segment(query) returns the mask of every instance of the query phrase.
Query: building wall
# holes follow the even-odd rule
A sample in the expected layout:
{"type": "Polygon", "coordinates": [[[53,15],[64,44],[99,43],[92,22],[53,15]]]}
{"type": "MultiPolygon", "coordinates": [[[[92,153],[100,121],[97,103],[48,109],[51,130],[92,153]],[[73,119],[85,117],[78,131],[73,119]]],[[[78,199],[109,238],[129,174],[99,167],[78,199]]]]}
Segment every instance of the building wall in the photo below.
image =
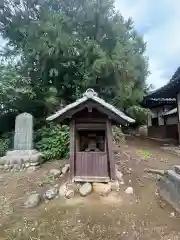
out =
{"type": "Polygon", "coordinates": [[[166,139],[173,139],[178,140],[178,124],[174,124],[172,125],[155,126],[148,127],[148,136],[153,138],[166,139]]]}
{"type": "Polygon", "coordinates": [[[166,127],[164,126],[151,126],[149,127],[148,128],[148,136],[154,138],[159,138],[161,139],[166,138],[166,127]]]}
{"type": "Polygon", "coordinates": [[[177,115],[175,116],[168,116],[166,119],[166,125],[171,125],[179,123],[178,122],[178,116],[177,115]]]}
{"type": "Polygon", "coordinates": [[[178,123],[180,120],[180,93],[178,93],[177,96],[177,106],[178,112],[177,110],[178,114],[178,123]]]}
{"type": "Polygon", "coordinates": [[[152,114],[152,118],[154,118],[158,116],[157,113],[158,109],[156,108],[152,108],[154,109],[151,109],[152,114]]]}
{"type": "Polygon", "coordinates": [[[162,139],[167,138],[171,138],[177,140],[180,144],[180,92],[175,96],[174,95],[174,93],[172,93],[174,97],[175,97],[176,97],[176,101],[177,111],[178,109],[176,116],[175,115],[167,116],[164,118],[163,119],[160,115],[163,108],[163,112],[168,111],[173,107],[175,107],[175,101],[173,104],[167,105],[162,106],[161,109],[159,108],[160,107],[151,109],[152,115],[147,117],[149,118],[147,119],[148,127],[148,136],[155,138],[160,138],[162,139]]]}
{"type": "Polygon", "coordinates": [[[165,122],[164,121],[164,117],[163,119],[162,114],[164,111],[164,106],[162,107],[157,108],[157,111],[158,123],[161,127],[162,124],[163,126],[165,122]]]}
{"type": "Polygon", "coordinates": [[[159,107],[151,109],[151,115],[148,116],[148,126],[152,126],[152,119],[159,118],[157,119],[158,121],[158,125],[164,125],[164,119],[165,118],[161,117],[161,115],[164,111],[164,106],[160,107],[159,107]]]}
{"type": "Polygon", "coordinates": [[[166,106],[164,106],[160,108],[160,107],[152,109],[151,110],[153,114],[151,118],[149,115],[148,122],[148,136],[154,138],[165,139],[169,139],[167,138],[178,140],[178,115],[167,116],[165,120],[164,117],[159,116],[166,110],[167,111],[172,107],[170,106],[169,105],[167,109],[166,106]],[[154,125],[152,124],[153,120],[153,118],[158,118],[158,124],[154,125]]]}

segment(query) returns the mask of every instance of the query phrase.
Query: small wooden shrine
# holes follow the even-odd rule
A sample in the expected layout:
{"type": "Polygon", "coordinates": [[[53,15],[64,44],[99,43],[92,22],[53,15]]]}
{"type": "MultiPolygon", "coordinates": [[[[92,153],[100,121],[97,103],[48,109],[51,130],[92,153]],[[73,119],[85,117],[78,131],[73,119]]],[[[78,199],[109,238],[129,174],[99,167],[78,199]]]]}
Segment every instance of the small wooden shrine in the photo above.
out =
{"type": "Polygon", "coordinates": [[[84,182],[107,182],[111,180],[115,179],[115,163],[112,145],[113,145],[112,132],[112,124],[124,125],[128,123],[132,123],[135,121],[133,119],[127,116],[122,112],[98,97],[97,93],[92,89],[88,89],[83,95],[83,97],[79,99],[75,102],[68,105],[51,116],[46,119],[49,121],[57,120],[61,123],[70,125],[70,170],[73,181],[79,182],[83,181],[84,182]]]}

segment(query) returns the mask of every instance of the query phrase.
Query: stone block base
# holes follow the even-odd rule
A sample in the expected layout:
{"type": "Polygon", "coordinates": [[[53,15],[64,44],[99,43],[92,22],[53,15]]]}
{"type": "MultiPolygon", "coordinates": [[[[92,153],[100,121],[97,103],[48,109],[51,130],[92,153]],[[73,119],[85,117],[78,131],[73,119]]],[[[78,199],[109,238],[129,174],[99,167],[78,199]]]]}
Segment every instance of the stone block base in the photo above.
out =
{"type": "Polygon", "coordinates": [[[11,151],[8,151],[5,156],[1,157],[0,160],[0,168],[5,170],[6,171],[10,171],[14,169],[16,170],[27,169],[33,168],[34,169],[43,162],[43,155],[39,152],[36,150],[15,150],[11,151]]]}

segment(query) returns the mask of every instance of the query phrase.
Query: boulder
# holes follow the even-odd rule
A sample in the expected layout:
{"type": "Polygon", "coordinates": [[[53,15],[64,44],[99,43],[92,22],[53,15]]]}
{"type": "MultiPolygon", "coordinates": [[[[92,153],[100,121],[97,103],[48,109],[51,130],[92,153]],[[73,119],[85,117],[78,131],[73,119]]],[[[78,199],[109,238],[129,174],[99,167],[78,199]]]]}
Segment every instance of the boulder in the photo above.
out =
{"type": "Polygon", "coordinates": [[[175,172],[178,174],[180,174],[180,165],[175,165],[174,168],[175,172]]]}
{"type": "Polygon", "coordinates": [[[32,154],[30,157],[30,162],[33,163],[37,162],[41,163],[42,161],[43,155],[40,153],[35,153],[37,154],[32,154]]]}
{"type": "Polygon", "coordinates": [[[81,196],[85,196],[89,195],[92,191],[92,185],[89,183],[85,183],[80,187],[79,192],[81,196]]]}
{"type": "Polygon", "coordinates": [[[30,155],[25,155],[24,157],[23,155],[23,160],[25,163],[29,163],[30,159],[30,155]]]}
{"type": "Polygon", "coordinates": [[[12,151],[8,151],[4,157],[0,158],[0,165],[8,164],[9,165],[13,165],[13,166],[17,164],[21,166],[24,163],[30,163],[28,162],[35,163],[41,163],[43,158],[43,155],[35,150],[14,150],[12,151]]]}
{"type": "Polygon", "coordinates": [[[0,157],[0,165],[4,165],[6,162],[6,156],[2,156],[4,157],[0,157]]]}
{"type": "Polygon", "coordinates": [[[40,203],[41,199],[41,198],[40,194],[36,194],[38,193],[30,195],[26,201],[25,200],[24,207],[27,208],[31,208],[36,206],[40,203]]]}
{"type": "Polygon", "coordinates": [[[65,164],[65,165],[62,169],[62,174],[64,174],[68,173],[68,172],[70,168],[70,164],[65,164]]]}
{"type": "Polygon", "coordinates": [[[128,168],[126,172],[128,174],[132,174],[132,168],[128,168]]]}
{"type": "Polygon", "coordinates": [[[94,192],[96,192],[103,196],[107,196],[111,191],[111,185],[110,184],[98,183],[93,183],[93,188],[94,192]]]}
{"type": "Polygon", "coordinates": [[[66,185],[68,184],[64,184],[60,186],[59,191],[59,196],[61,197],[65,197],[66,195],[67,190],[67,186],[66,185]]]}
{"type": "Polygon", "coordinates": [[[11,156],[9,157],[9,161],[8,161],[10,165],[20,165],[20,167],[23,163],[24,162],[21,156],[22,155],[18,156],[11,156]]]}
{"type": "Polygon", "coordinates": [[[33,172],[37,170],[37,168],[38,170],[40,166],[29,166],[27,169],[28,172],[33,172]]]}
{"type": "Polygon", "coordinates": [[[125,193],[130,194],[128,195],[133,194],[133,192],[134,192],[132,187],[128,187],[125,191],[125,193]]]}
{"type": "Polygon", "coordinates": [[[53,188],[51,189],[50,189],[45,192],[43,198],[44,196],[44,199],[50,200],[55,198],[57,196],[58,192],[57,188],[53,188]]]}
{"type": "Polygon", "coordinates": [[[75,195],[75,191],[71,189],[72,190],[67,190],[65,193],[65,197],[68,199],[73,198],[75,195]]]}
{"type": "Polygon", "coordinates": [[[4,170],[7,171],[5,170],[9,170],[9,165],[7,164],[4,165],[4,170]]]}
{"type": "Polygon", "coordinates": [[[148,135],[148,127],[145,125],[141,126],[140,126],[138,130],[139,133],[141,137],[147,137],[148,135]]]}
{"type": "Polygon", "coordinates": [[[111,188],[112,191],[118,191],[120,188],[120,183],[117,181],[112,181],[110,182],[109,183],[109,184],[111,188]]]}
{"type": "Polygon", "coordinates": [[[30,163],[30,166],[37,166],[41,164],[38,162],[34,162],[36,163],[30,163]]]}
{"type": "Polygon", "coordinates": [[[27,168],[30,167],[30,163],[28,162],[26,163],[25,164],[26,169],[27,168]]]}
{"type": "Polygon", "coordinates": [[[116,177],[120,182],[122,180],[123,174],[119,171],[116,169],[116,177]]]}
{"type": "Polygon", "coordinates": [[[50,171],[50,175],[55,178],[57,178],[61,175],[61,171],[58,169],[51,169],[50,171]]]}
{"type": "Polygon", "coordinates": [[[16,164],[12,165],[8,165],[12,167],[10,168],[13,168],[18,171],[21,169],[21,165],[19,164],[16,164]]]}

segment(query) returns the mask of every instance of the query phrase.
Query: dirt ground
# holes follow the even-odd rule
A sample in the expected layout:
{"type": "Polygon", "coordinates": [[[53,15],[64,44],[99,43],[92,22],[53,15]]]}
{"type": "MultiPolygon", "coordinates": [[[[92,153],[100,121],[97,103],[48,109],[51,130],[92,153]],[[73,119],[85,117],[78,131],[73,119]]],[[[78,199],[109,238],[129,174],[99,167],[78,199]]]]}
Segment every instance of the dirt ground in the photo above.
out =
{"type": "Polygon", "coordinates": [[[180,217],[168,204],[163,201],[155,194],[157,176],[143,172],[145,168],[171,169],[174,165],[179,163],[179,157],[160,149],[160,144],[150,141],[132,137],[127,139],[127,144],[121,147],[120,151],[116,156],[116,161],[124,175],[125,184],[121,186],[120,192],[112,193],[107,197],[100,197],[94,193],[87,197],[83,198],[78,196],[70,200],[58,198],[54,200],[44,203],[33,209],[24,209],[23,204],[28,195],[34,191],[42,193],[51,186],[66,180],[65,178],[59,180],[53,181],[47,177],[48,170],[54,168],[59,168],[62,161],[44,164],[43,167],[36,172],[28,173],[24,172],[14,173],[0,173],[0,240],[4,239],[11,240],[54,240],[58,239],[65,240],[82,240],[103,240],[139,240],[175,240],[180,239],[180,217]],[[125,195],[124,190],[127,186],[132,186],[134,190],[134,195],[125,195]]]}

